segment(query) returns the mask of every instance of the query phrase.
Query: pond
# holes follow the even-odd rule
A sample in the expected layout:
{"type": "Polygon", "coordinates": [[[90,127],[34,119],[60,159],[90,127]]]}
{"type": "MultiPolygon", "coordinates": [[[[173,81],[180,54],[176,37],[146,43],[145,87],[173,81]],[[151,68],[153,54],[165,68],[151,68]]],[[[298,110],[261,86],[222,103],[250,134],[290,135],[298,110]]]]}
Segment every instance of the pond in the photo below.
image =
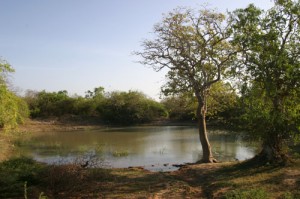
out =
{"type": "MultiPolygon", "coordinates": [[[[198,131],[196,127],[162,126],[155,126],[153,127],[136,127],[114,128],[104,128],[99,130],[64,132],[48,132],[39,133],[28,140],[24,140],[18,143],[19,149],[21,155],[29,156],[39,161],[47,163],[55,163],[57,164],[66,163],[86,158],[93,157],[101,160],[114,168],[123,168],[140,166],[152,171],[161,171],[176,170],[175,164],[193,163],[201,159],[202,152],[201,145],[199,141],[198,131]]],[[[209,137],[212,147],[214,155],[219,161],[231,161],[248,159],[254,156],[256,148],[243,140],[234,133],[217,130],[210,130],[209,137]]]]}

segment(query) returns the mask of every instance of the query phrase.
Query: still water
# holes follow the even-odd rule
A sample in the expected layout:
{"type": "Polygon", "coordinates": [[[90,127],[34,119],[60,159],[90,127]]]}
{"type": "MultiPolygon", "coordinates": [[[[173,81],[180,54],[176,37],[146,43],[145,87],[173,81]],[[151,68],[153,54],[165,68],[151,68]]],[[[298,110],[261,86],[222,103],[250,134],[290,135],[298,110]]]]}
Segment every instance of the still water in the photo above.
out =
{"type": "MultiPolygon", "coordinates": [[[[133,166],[141,166],[148,170],[157,171],[165,171],[177,169],[172,164],[192,163],[201,159],[202,151],[198,135],[197,128],[193,127],[160,126],[158,127],[138,127],[112,128],[88,131],[59,132],[41,133],[33,137],[29,140],[23,141],[19,144],[22,155],[30,156],[39,161],[49,163],[57,163],[73,161],[79,157],[91,156],[101,158],[113,168],[123,168],[133,166]]],[[[214,155],[219,161],[231,161],[248,159],[254,156],[255,152],[255,147],[244,141],[240,137],[235,134],[228,132],[214,130],[209,132],[209,137],[212,147],[214,155]]]]}

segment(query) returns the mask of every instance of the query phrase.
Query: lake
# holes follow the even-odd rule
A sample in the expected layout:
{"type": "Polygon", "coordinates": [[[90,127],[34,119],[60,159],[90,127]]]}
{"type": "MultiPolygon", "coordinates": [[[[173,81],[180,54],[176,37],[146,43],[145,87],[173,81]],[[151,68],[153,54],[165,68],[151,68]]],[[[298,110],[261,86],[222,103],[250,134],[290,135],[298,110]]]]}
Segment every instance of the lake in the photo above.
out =
{"type": "MultiPolygon", "coordinates": [[[[51,163],[60,164],[81,160],[85,160],[90,157],[97,159],[101,159],[105,164],[115,168],[122,168],[140,166],[152,171],[164,171],[175,170],[174,164],[193,163],[201,159],[202,153],[201,145],[199,139],[197,127],[164,126],[153,126],[149,127],[104,128],[97,130],[91,130],[67,132],[45,132],[39,133],[29,139],[18,142],[19,152],[22,155],[29,156],[39,161],[51,164],[51,163]]],[[[248,159],[254,156],[256,148],[248,143],[242,140],[242,138],[234,133],[227,132],[219,130],[209,130],[209,137],[214,155],[214,157],[220,161],[231,161],[248,159]]]]}

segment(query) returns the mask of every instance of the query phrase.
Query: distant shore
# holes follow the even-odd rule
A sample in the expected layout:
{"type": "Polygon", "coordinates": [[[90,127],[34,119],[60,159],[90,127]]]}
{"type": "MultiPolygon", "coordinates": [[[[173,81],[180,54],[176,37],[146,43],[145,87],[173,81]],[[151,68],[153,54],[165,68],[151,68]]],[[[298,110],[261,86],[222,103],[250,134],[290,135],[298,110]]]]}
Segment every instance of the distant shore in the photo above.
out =
{"type": "MultiPolygon", "coordinates": [[[[46,118],[48,119],[30,119],[28,120],[23,124],[18,127],[18,131],[25,132],[37,132],[60,131],[65,131],[88,130],[92,130],[105,128],[110,127],[123,127],[122,125],[110,124],[105,123],[94,118],[90,119],[91,118],[87,119],[80,120],[80,118],[66,119],[50,118],[46,118]]],[[[153,122],[131,125],[134,126],[197,126],[196,122],[190,121],[184,122],[180,121],[162,120],[158,120],[153,122]]]]}

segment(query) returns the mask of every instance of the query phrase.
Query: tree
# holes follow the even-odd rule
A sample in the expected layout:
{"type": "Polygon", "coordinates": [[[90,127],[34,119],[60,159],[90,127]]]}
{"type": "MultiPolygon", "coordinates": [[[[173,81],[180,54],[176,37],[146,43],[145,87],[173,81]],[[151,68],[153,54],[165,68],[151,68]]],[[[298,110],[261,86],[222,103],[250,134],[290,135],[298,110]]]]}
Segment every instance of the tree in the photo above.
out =
{"type": "Polygon", "coordinates": [[[180,93],[180,94],[168,96],[167,97],[163,99],[161,103],[165,106],[168,112],[169,119],[179,121],[191,121],[195,120],[196,116],[197,103],[194,97],[189,94],[191,93],[180,93]]]}
{"type": "Polygon", "coordinates": [[[208,138],[206,126],[207,98],[210,88],[214,83],[218,82],[227,71],[228,65],[233,57],[234,53],[234,49],[230,45],[228,41],[230,34],[227,30],[230,23],[225,24],[226,16],[213,10],[203,9],[198,11],[182,8],[178,8],[163,17],[162,21],[154,26],[155,39],[150,40],[146,40],[142,43],[143,51],[134,53],[142,58],[140,63],[151,66],[154,70],[159,71],[165,68],[169,69],[166,76],[167,82],[163,89],[165,93],[169,93],[192,92],[198,103],[197,110],[197,116],[199,128],[199,136],[203,151],[202,162],[216,162],[213,156],[208,138]]]}
{"type": "Polygon", "coordinates": [[[8,129],[12,129],[16,127],[17,127],[17,125],[23,122],[25,118],[27,118],[29,113],[28,108],[26,104],[23,100],[8,89],[7,84],[7,74],[14,71],[10,64],[8,63],[4,60],[0,59],[0,128],[8,129]]]}
{"type": "Polygon", "coordinates": [[[94,98],[99,98],[103,99],[104,98],[105,90],[103,87],[98,87],[94,88],[94,91],[92,91],[88,90],[86,93],[85,97],[88,98],[92,98],[96,99],[94,98]]]}
{"type": "Polygon", "coordinates": [[[273,162],[284,161],[288,158],[284,149],[286,139],[299,133],[300,127],[299,121],[300,117],[299,93],[300,93],[300,3],[292,0],[277,0],[273,8],[265,12],[251,4],[246,9],[239,9],[232,13],[233,26],[232,27],[234,38],[233,42],[240,49],[239,58],[239,66],[236,71],[242,75],[245,83],[242,88],[242,92],[246,108],[246,113],[244,116],[249,126],[249,131],[259,139],[262,140],[262,150],[258,156],[262,161],[273,162]]]}
{"type": "Polygon", "coordinates": [[[72,114],[76,111],[74,109],[75,99],[68,96],[68,92],[65,90],[60,91],[56,92],[47,92],[44,90],[39,92],[29,91],[26,94],[25,99],[29,106],[31,112],[31,116],[34,117],[45,117],[58,116],[56,117],[62,116],[68,114],[72,114]]]}
{"type": "Polygon", "coordinates": [[[6,83],[7,79],[7,74],[10,73],[14,72],[14,70],[7,61],[4,60],[0,58],[0,85],[5,85],[6,87],[7,81],[6,83]]]}
{"type": "Polygon", "coordinates": [[[213,84],[208,95],[207,104],[209,108],[207,114],[207,116],[209,120],[213,120],[219,123],[219,124],[226,125],[227,127],[235,125],[232,120],[236,117],[236,109],[238,96],[234,88],[233,88],[229,82],[225,83],[222,81],[220,81],[214,84],[213,84]]]}
{"type": "MultiPolygon", "coordinates": [[[[218,124],[229,126],[236,125],[232,123],[236,117],[236,108],[238,104],[237,101],[238,97],[235,91],[229,83],[224,83],[223,81],[219,81],[212,85],[208,94],[207,99],[207,105],[209,108],[206,115],[208,121],[212,121],[218,124]]],[[[169,96],[162,100],[162,102],[166,108],[169,114],[169,118],[172,120],[187,121],[192,121],[196,119],[197,101],[190,93],[180,93],[180,94],[169,96]]]]}

